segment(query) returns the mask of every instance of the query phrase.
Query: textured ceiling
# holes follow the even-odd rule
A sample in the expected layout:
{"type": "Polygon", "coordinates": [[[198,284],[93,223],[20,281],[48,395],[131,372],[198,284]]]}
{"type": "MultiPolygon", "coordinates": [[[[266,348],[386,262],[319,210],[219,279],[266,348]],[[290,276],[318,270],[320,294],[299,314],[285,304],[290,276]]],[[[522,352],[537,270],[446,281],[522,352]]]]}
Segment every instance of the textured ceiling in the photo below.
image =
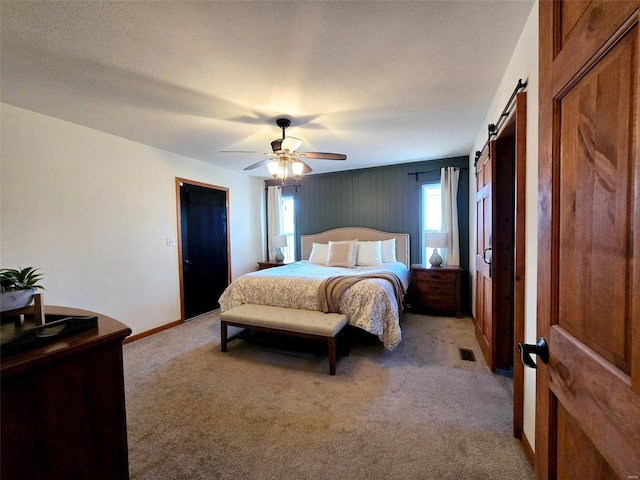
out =
{"type": "MultiPolygon", "coordinates": [[[[262,159],[261,154],[219,154],[221,150],[270,151],[270,142],[281,134],[274,120],[284,115],[293,121],[286,133],[304,140],[300,151],[346,153],[347,161],[308,160],[315,173],[362,168],[468,154],[533,5],[533,0],[399,1],[132,1],[128,2],[68,1],[1,1],[0,6],[1,27],[0,47],[1,101],[237,171],[262,159]]],[[[265,167],[250,174],[268,177],[265,167]]]]}

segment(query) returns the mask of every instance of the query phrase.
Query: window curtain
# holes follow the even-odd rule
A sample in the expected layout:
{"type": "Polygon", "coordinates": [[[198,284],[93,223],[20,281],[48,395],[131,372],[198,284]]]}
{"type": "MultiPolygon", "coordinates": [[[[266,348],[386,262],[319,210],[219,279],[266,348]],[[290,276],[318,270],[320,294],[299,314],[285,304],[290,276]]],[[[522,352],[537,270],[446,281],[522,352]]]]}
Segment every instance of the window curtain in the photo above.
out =
{"type": "Polygon", "coordinates": [[[275,235],[279,235],[281,231],[281,217],[280,213],[281,199],[281,188],[277,186],[269,186],[267,189],[267,236],[268,256],[268,260],[275,260],[275,248],[272,247],[272,237],[275,235]]]}
{"type": "Polygon", "coordinates": [[[446,235],[446,241],[447,245],[442,256],[444,265],[460,265],[459,235],[457,195],[458,189],[460,170],[456,168],[449,167],[441,168],[441,184],[442,206],[443,213],[442,218],[443,225],[442,230],[446,235]]]}

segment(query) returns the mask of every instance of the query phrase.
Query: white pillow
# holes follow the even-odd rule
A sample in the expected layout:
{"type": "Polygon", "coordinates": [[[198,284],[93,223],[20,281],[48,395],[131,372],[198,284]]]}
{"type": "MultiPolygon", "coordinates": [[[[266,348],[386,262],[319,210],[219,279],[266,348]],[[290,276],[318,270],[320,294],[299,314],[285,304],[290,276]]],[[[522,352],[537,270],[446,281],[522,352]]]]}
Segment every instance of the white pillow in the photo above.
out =
{"type": "Polygon", "coordinates": [[[310,254],[309,261],[311,263],[321,265],[326,265],[328,256],[329,246],[328,244],[324,244],[312,243],[312,250],[310,254]]]}
{"type": "Polygon", "coordinates": [[[355,267],[357,247],[356,249],[357,241],[349,241],[335,242],[329,241],[329,248],[327,262],[327,266],[345,267],[350,268],[355,267]]]}
{"type": "Polygon", "coordinates": [[[357,242],[357,248],[356,265],[367,266],[375,266],[382,263],[382,241],[369,241],[367,242],[357,242]]]}
{"type": "Polygon", "coordinates": [[[396,239],[394,238],[388,240],[382,241],[382,262],[384,263],[397,261],[396,256],[396,239]]]}

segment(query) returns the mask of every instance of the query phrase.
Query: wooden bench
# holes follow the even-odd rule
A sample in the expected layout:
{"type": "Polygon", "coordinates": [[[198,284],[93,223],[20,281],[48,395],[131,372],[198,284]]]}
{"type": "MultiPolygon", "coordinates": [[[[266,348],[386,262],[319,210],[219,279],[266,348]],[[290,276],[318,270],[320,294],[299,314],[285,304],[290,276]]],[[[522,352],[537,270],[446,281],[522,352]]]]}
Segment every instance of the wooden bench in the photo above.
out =
{"type": "Polygon", "coordinates": [[[325,313],[317,311],[302,310],[254,304],[244,304],[224,312],[220,315],[221,325],[221,351],[226,353],[228,342],[241,336],[242,332],[231,337],[227,337],[227,326],[234,326],[250,330],[255,330],[327,342],[329,361],[329,367],[330,375],[335,375],[336,370],[337,342],[338,336],[344,331],[348,321],[347,315],[335,313],[325,313]]]}

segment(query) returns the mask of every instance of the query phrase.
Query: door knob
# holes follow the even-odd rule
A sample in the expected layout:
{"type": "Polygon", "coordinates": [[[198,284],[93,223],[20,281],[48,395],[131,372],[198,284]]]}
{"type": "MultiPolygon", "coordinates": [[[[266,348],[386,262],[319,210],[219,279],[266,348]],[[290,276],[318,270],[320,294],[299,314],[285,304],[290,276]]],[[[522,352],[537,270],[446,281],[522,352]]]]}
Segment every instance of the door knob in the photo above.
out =
{"type": "Polygon", "coordinates": [[[537,367],[531,355],[538,355],[543,363],[547,364],[549,360],[549,352],[547,344],[544,338],[540,337],[535,345],[533,344],[528,344],[518,343],[518,348],[521,355],[521,360],[524,366],[535,369],[537,367]]]}
{"type": "Polygon", "coordinates": [[[191,265],[195,263],[189,260],[185,260],[184,263],[184,264],[189,265],[191,265]]]}

